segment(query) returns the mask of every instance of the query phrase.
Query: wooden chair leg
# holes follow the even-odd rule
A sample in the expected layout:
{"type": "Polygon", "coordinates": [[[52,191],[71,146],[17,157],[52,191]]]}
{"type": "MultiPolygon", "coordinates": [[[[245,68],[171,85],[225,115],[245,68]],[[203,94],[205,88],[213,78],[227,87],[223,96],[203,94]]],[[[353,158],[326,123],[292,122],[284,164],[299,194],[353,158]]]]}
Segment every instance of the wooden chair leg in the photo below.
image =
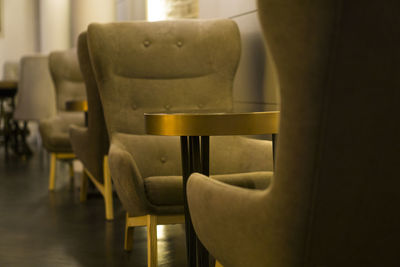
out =
{"type": "Polygon", "coordinates": [[[134,227],[128,225],[128,220],[129,216],[127,212],[126,214],[126,219],[125,230],[125,234],[124,247],[125,251],[131,251],[133,247],[133,241],[134,227]]]}
{"type": "Polygon", "coordinates": [[[106,219],[109,220],[113,220],[114,218],[113,206],[112,185],[111,177],[109,169],[108,161],[108,157],[106,156],[104,157],[103,166],[104,186],[104,193],[105,207],[106,219]]]}
{"type": "Polygon", "coordinates": [[[50,157],[50,165],[49,182],[49,190],[52,191],[54,190],[55,185],[55,181],[56,163],[56,155],[55,153],[51,153],[50,157]]]}
{"type": "Polygon", "coordinates": [[[74,170],[73,163],[71,160],[69,163],[68,161],[69,169],[69,173],[70,179],[74,179],[74,170]]]}
{"type": "Polygon", "coordinates": [[[148,267],[156,267],[157,265],[157,216],[153,215],[147,215],[147,244],[148,252],[147,250],[148,260],[148,267]]]}
{"type": "Polygon", "coordinates": [[[85,169],[83,169],[81,181],[80,196],[80,202],[86,202],[87,198],[88,180],[88,176],[85,169]]]}

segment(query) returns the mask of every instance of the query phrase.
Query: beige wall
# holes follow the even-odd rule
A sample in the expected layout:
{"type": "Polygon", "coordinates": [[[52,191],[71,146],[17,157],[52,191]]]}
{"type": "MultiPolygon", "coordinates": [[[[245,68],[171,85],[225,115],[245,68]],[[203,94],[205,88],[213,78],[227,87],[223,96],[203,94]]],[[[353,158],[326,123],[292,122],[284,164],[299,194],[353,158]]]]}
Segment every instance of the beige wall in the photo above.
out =
{"type": "MultiPolygon", "coordinates": [[[[262,34],[257,16],[256,0],[199,0],[199,18],[209,18],[222,17],[234,19],[238,24],[241,32],[242,44],[242,55],[237,75],[234,86],[234,103],[237,111],[277,110],[279,99],[277,95],[276,85],[275,81],[270,73],[271,69],[267,67],[262,34]]],[[[0,72],[1,74],[4,62],[11,60],[17,61],[24,55],[40,51],[39,43],[38,0],[4,0],[3,20],[4,28],[4,35],[0,39],[0,72]]],[[[116,20],[142,20],[146,18],[146,0],[115,0],[115,6],[116,20]]],[[[88,1],[86,0],[74,0],[77,1],[88,1]]]]}
{"type": "Polygon", "coordinates": [[[242,53],[240,62],[234,85],[234,103],[236,111],[253,111],[274,110],[278,109],[279,98],[277,94],[275,79],[272,74],[272,70],[267,67],[268,60],[266,56],[264,42],[260,25],[258,19],[256,0],[200,0],[199,4],[200,18],[230,18],[236,21],[239,27],[241,33],[242,53]]]}
{"type": "Polygon", "coordinates": [[[39,51],[42,53],[49,53],[55,50],[63,50],[67,49],[71,47],[70,28],[70,0],[39,0],[38,4],[39,14],[39,28],[40,26],[39,35],[39,51]]]}
{"type": "Polygon", "coordinates": [[[36,0],[3,0],[2,21],[2,33],[0,37],[0,73],[3,73],[3,66],[5,61],[18,61],[23,55],[37,52],[39,48],[37,14],[38,13],[36,0]]]}
{"type": "MultiPolygon", "coordinates": [[[[114,19],[118,2],[113,0],[3,0],[2,21],[2,33],[0,37],[0,74],[2,74],[4,62],[9,61],[19,61],[22,56],[39,52],[48,53],[54,50],[66,49],[72,47],[75,43],[75,39],[77,35],[81,30],[83,26],[93,19],[97,21],[109,21],[114,19]],[[91,16],[80,16],[83,12],[88,12],[91,16]],[[70,7],[74,13],[70,15],[70,7]],[[73,9],[79,5],[82,7],[73,9]]],[[[145,0],[130,0],[133,2],[139,2],[145,0]]],[[[145,14],[144,10],[139,12],[145,14]]]]}
{"type": "Polygon", "coordinates": [[[78,37],[81,32],[86,31],[87,27],[90,23],[96,22],[103,23],[108,22],[115,21],[115,15],[116,1],[112,0],[70,0],[71,14],[71,46],[76,46],[77,41],[78,37]]]}
{"type": "Polygon", "coordinates": [[[117,0],[116,3],[116,18],[118,21],[139,20],[145,20],[146,18],[146,0],[117,0]]]}

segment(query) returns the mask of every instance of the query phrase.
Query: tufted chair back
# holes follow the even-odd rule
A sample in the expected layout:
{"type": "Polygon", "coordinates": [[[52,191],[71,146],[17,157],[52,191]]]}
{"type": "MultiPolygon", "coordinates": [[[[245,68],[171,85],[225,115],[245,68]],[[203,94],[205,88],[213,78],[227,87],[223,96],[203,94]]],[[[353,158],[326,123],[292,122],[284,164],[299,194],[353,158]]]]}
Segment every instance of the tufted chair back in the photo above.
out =
{"type": "Polygon", "coordinates": [[[111,136],[114,132],[136,134],[144,134],[144,112],[173,112],[189,110],[210,111],[232,111],[232,90],[233,78],[236,71],[240,53],[240,41],[238,29],[234,22],[227,20],[186,20],[179,23],[173,21],[117,23],[103,24],[91,24],[88,29],[88,44],[104,110],[107,127],[111,136]],[[230,46],[222,45],[228,42],[230,46]]]}
{"type": "Polygon", "coordinates": [[[63,51],[58,51],[50,53],[49,58],[49,66],[50,72],[54,82],[56,90],[56,103],[58,111],[65,111],[65,105],[66,101],[73,100],[81,100],[86,99],[85,87],[82,75],[80,71],[77,55],[75,49],[63,51]]]}

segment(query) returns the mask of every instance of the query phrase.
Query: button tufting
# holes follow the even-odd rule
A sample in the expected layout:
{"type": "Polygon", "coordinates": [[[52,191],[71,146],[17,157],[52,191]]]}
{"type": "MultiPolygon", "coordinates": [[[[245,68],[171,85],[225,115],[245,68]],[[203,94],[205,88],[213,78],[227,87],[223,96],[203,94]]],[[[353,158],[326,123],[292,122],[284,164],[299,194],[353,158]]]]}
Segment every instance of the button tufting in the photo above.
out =
{"type": "Polygon", "coordinates": [[[201,109],[205,106],[202,104],[198,104],[198,108],[201,109]]]}
{"type": "Polygon", "coordinates": [[[143,43],[144,46],[147,47],[150,45],[150,41],[149,40],[145,40],[143,43]]]}
{"type": "Polygon", "coordinates": [[[161,157],[160,160],[163,164],[164,163],[166,162],[166,157],[161,157]]]}
{"type": "Polygon", "coordinates": [[[136,110],[137,109],[137,105],[136,104],[132,104],[131,106],[133,110],[136,110]]]}
{"type": "Polygon", "coordinates": [[[180,41],[178,41],[177,44],[178,47],[182,47],[183,43],[180,41]]]}
{"type": "Polygon", "coordinates": [[[168,104],[164,105],[164,107],[166,110],[170,110],[171,108],[172,107],[168,104]]]}

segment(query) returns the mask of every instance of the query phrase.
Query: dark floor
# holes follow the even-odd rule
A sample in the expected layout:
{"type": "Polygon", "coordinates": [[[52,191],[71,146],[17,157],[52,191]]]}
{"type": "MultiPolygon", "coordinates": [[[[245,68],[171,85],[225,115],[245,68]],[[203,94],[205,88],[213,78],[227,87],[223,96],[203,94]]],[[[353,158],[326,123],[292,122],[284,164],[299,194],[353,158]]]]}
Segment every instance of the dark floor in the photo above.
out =
{"type": "MultiPolygon", "coordinates": [[[[33,157],[25,160],[12,156],[5,160],[4,147],[0,147],[0,267],[29,266],[53,267],[60,266],[147,266],[146,228],[142,227],[135,229],[133,252],[128,253],[123,250],[124,226],[125,213],[115,195],[114,201],[115,219],[111,222],[105,221],[103,200],[99,193],[92,192],[88,197],[88,201],[84,204],[79,203],[79,193],[80,175],[75,176],[75,186],[69,183],[67,166],[58,163],[56,186],[55,192],[49,193],[47,189],[48,183],[48,166],[49,162],[47,153],[36,149],[33,157]]],[[[159,266],[186,266],[184,232],[182,225],[158,227],[158,260],[159,266]]]]}

